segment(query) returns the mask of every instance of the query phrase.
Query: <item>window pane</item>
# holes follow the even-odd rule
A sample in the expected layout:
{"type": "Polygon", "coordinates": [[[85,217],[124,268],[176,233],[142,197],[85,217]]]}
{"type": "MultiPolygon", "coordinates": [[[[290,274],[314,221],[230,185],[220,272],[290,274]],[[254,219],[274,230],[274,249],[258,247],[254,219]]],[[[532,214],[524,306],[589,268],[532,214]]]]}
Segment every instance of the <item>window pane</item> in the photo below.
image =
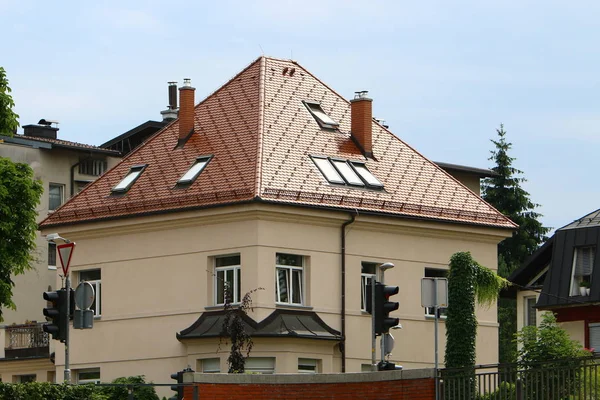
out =
{"type": "Polygon", "coordinates": [[[352,163],[353,166],[356,171],[370,186],[379,187],[383,187],[383,184],[368,170],[364,164],[358,163],[352,163]]]}
{"type": "Polygon", "coordinates": [[[361,273],[365,274],[369,274],[373,275],[376,273],[376,269],[378,265],[377,263],[362,262],[361,265],[361,273]]]}
{"type": "Polygon", "coordinates": [[[303,265],[303,256],[299,255],[287,254],[281,253],[277,253],[276,256],[276,264],[279,265],[295,266],[302,267],[303,265]]]}
{"type": "Polygon", "coordinates": [[[314,359],[300,358],[298,360],[298,372],[303,373],[316,373],[317,371],[318,360],[314,359]]]}
{"type": "Polygon", "coordinates": [[[293,280],[292,281],[293,285],[292,290],[293,300],[292,298],[292,303],[297,304],[301,304],[303,303],[302,298],[302,271],[298,270],[293,270],[292,272],[292,276],[293,280]]]}
{"type": "Polygon", "coordinates": [[[48,210],[54,210],[59,208],[63,201],[63,185],[51,184],[49,186],[49,203],[48,210]]]}
{"type": "Polygon", "coordinates": [[[187,183],[191,182],[200,174],[207,164],[210,158],[206,157],[204,158],[198,159],[194,165],[179,179],[178,183],[187,183]]]}
{"type": "Polygon", "coordinates": [[[322,124],[327,125],[331,125],[328,127],[334,127],[340,125],[334,121],[331,117],[324,112],[320,104],[316,103],[312,103],[306,102],[306,104],[310,111],[322,124]]]}
{"type": "Polygon", "coordinates": [[[205,359],[201,360],[201,366],[202,364],[201,371],[204,373],[219,373],[220,371],[220,359],[218,358],[212,358],[210,359],[205,359]]]}
{"type": "Polygon", "coordinates": [[[225,271],[217,271],[216,276],[216,283],[217,291],[216,298],[217,304],[224,304],[225,280],[225,271]]]}
{"type": "Polygon", "coordinates": [[[234,279],[234,270],[230,269],[225,271],[225,278],[226,282],[225,283],[225,287],[227,299],[230,303],[231,302],[233,301],[234,279]]]}
{"type": "Polygon", "coordinates": [[[129,188],[129,187],[138,177],[141,173],[142,172],[142,168],[132,168],[122,181],[117,184],[113,189],[113,191],[123,191],[129,188]]]}
{"type": "Polygon", "coordinates": [[[56,266],[56,258],[57,257],[56,250],[56,244],[54,243],[48,243],[48,265],[51,266],[56,266]]]}
{"type": "Polygon", "coordinates": [[[589,326],[589,348],[593,348],[594,349],[596,353],[600,351],[600,323],[590,323],[589,326]]]}
{"type": "Polygon", "coordinates": [[[240,302],[241,300],[241,269],[236,269],[236,284],[237,288],[236,293],[236,298],[233,300],[236,302],[240,302]]]}
{"type": "Polygon", "coordinates": [[[288,288],[289,286],[289,269],[277,268],[277,276],[278,290],[279,296],[278,301],[286,303],[289,302],[288,288]]]}
{"type": "Polygon", "coordinates": [[[364,186],[363,182],[346,161],[336,160],[332,160],[332,162],[337,169],[348,183],[348,184],[353,185],[360,186],[364,186]]]}
{"type": "Polygon", "coordinates": [[[246,359],[245,364],[245,370],[249,372],[268,374],[273,374],[275,367],[275,358],[269,357],[251,357],[246,359]]]}
{"type": "Polygon", "coordinates": [[[535,310],[536,299],[535,297],[525,298],[526,302],[526,325],[529,326],[536,326],[537,321],[536,320],[536,308],[535,310]]]}
{"type": "Polygon", "coordinates": [[[89,281],[100,280],[101,278],[101,270],[97,269],[95,270],[91,270],[83,271],[79,272],[79,275],[80,281],[89,281]]]}
{"type": "Polygon", "coordinates": [[[240,264],[240,260],[241,258],[239,254],[238,255],[234,255],[228,256],[217,257],[215,263],[216,267],[233,266],[241,265],[240,264]]]}
{"type": "Polygon", "coordinates": [[[331,183],[345,184],[345,182],[339,174],[332,165],[328,159],[322,158],[312,157],[313,160],[326,179],[331,183]]]}

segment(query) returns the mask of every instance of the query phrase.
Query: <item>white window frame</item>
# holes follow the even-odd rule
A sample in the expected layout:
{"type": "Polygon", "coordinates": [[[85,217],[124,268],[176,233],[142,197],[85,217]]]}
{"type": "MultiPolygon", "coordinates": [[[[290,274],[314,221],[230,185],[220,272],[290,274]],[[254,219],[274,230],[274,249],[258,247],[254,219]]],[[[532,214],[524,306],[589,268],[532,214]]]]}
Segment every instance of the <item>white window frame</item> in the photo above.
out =
{"type": "MultiPolygon", "coordinates": [[[[446,276],[450,271],[442,268],[428,267],[424,271],[424,277],[433,278],[444,278],[441,276],[428,276],[427,273],[428,270],[432,271],[436,271],[445,272],[446,276]]],[[[435,318],[434,307],[424,307],[425,318],[435,318]]],[[[441,319],[445,319],[447,312],[447,307],[438,307],[438,311],[441,319]]]]}
{"type": "Polygon", "coordinates": [[[112,188],[112,192],[119,193],[123,193],[128,191],[131,187],[139,178],[145,169],[147,165],[138,165],[136,166],[132,166],[128,172],[122,180],[116,185],[112,188]]]}
{"type": "Polygon", "coordinates": [[[581,246],[574,248],[573,257],[571,279],[570,296],[580,296],[580,289],[579,291],[580,283],[583,281],[584,277],[589,276],[590,283],[592,276],[596,253],[596,246],[581,246]],[[578,252],[584,249],[590,249],[592,253],[591,258],[591,270],[589,275],[586,274],[579,277],[576,274],[577,260],[578,252]]]}
{"type": "Polygon", "coordinates": [[[65,185],[64,184],[54,183],[49,183],[48,200],[48,209],[49,211],[53,211],[59,208],[64,202],[65,185]],[[52,193],[52,188],[57,188],[59,191],[59,195],[60,199],[58,205],[53,205],[51,200],[52,196],[51,191],[52,193]]]}
{"type": "Polygon", "coordinates": [[[361,262],[361,311],[366,312],[367,292],[367,287],[371,278],[376,279],[377,275],[376,274],[379,263],[367,262],[361,262]],[[366,273],[362,272],[362,270],[365,265],[374,265],[375,269],[374,273],[366,273]]]}
{"type": "Polygon", "coordinates": [[[536,309],[531,310],[530,307],[530,301],[534,301],[534,306],[537,301],[537,300],[536,296],[527,296],[523,298],[524,312],[524,322],[523,320],[524,325],[522,326],[536,326],[537,324],[537,318],[536,309]],[[533,325],[529,323],[530,316],[530,312],[532,312],[535,323],[533,325]]]}
{"type": "Polygon", "coordinates": [[[214,270],[214,305],[225,305],[225,291],[224,294],[223,301],[220,303],[218,296],[219,272],[223,272],[225,277],[224,284],[224,288],[227,281],[226,277],[229,272],[233,273],[233,280],[234,286],[231,292],[232,296],[231,304],[238,304],[241,300],[240,296],[241,294],[241,254],[231,254],[227,255],[214,256],[214,261],[215,265],[214,270]],[[218,267],[216,266],[217,260],[221,258],[231,257],[236,256],[240,257],[240,262],[236,265],[230,265],[218,267]]]}
{"type": "Polygon", "coordinates": [[[289,305],[304,305],[305,301],[305,278],[304,269],[306,262],[306,257],[301,255],[288,253],[276,253],[284,255],[288,254],[301,257],[302,262],[302,266],[293,266],[276,264],[275,276],[276,294],[276,304],[289,305]],[[279,275],[280,271],[285,271],[287,276],[287,290],[288,302],[281,301],[281,297],[282,289],[280,285],[279,275]],[[300,289],[300,302],[293,302],[294,295],[293,282],[294,272],[299,273],[300,275],[299,283],[300,289]]]}
{"type": "Polygon", "coordinates": [[[249,372],[257,374],[273,374],[275,371],[276,361],[276,357],[248,357],[245,362],[245,372],[249,372]]]}
{"type": "Polygon", "coordinates": [[[85,281],[81,279],[81,274],[86,272],[99,271],[100,275],[100,279],[92,280],[85,280],[89,283],[94,287],[95,299],[95,308],[91,308],[94,312],[94,318],[98,318],[101,317],[102,309],[101,297],[102,295],[101,273],[101,269],[91,269],[78,271],[79,277],[79,283],[85,281]]]}
{"type": "Polygon", "coordinates": [[[220,373],[220,359],[218,358],[209,358],[205,359],[199,359],[198,361],[200,365],[198,369],[199,369],[201,373],[209,374],[212,373],[220,373]],[[215,362],[216,364],[216,369],[215,366],[215,362]]]}
{"type": "Polygon", "coordinates": [[[320,372],[319,364],[321,360],[317,359],[303,358],[298,358],[298,373],[303,374],[316,374],[320,372]]]}
{"type": "Polygon", "coordinates": [[[202,156],[197,158],[190,168],[182,176],[177,183],[181,185],[187,185],[193,183],[196,179],[203,171],[211,160],[213,156],[202,156]]]}
{"type": "Polygon", "coordinates": [[[48,262],[48,269],[51,270],[56,270],[57,268],[56,263],[57,265],[57,251],[56,244],[53,242],[49,242],[48,245],[48,254],[47,258],[48,262]],[[54,261],[53,263],[51,262],[54,261]]]}
{"type": "Polygon", "coordinates": [[[101,382],[100,377],[100,368],[88,368],[90,369],[86,369],[76,370],[76,382],[79,384],[91,384],[89,383],[97,384],[101,382]],[[98,377],[99,378],[94,378],[80,379],[80,375],[83,374],[90,374],[93,373],[97,373],[98,377]]]}
{"type": "Polygon", "coordinates": [[[339,125],[339,123],[332,119],[323,109],[320,103],[312,101],[302,101],[310,113],[316,120],[321,128],[332,129],[336,129],[339,125]]]}

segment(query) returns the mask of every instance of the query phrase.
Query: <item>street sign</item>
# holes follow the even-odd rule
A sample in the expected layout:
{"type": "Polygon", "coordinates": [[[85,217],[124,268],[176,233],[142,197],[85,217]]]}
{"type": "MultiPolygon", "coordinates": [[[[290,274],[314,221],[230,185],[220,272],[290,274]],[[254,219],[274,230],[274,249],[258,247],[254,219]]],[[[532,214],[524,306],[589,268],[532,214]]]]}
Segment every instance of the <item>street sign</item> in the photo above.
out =
{"type": "Polygon", "coordinates": [[[65,277],[68,275],[72,255],[75,245],[74,241],[70,243],[67,243],[57,246],[57,248],[63,272],[65,277]]]}
{"type": "Polygon", "coordinates": [[[88,282],[83,281],[77,287],[75,291],[75,303],[80,310],[86,310],[90,308],[93,303],[95,298],[95,294],[93,285],[88,282]]]}
{"type": "Polygon", "coordinates": [[[446,278],[422,278],[421,303],[422,307],[448,307],[448,287],[446,278]]]}

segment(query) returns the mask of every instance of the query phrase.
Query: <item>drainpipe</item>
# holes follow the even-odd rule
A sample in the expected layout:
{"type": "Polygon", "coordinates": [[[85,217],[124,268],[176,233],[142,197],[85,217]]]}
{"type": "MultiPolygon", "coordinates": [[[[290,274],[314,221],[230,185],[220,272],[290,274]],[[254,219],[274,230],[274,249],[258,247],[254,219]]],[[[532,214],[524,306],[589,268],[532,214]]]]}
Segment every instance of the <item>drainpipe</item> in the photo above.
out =
{"type": "Polygon", "coordinates": [[[343,223],[341,227],[341,298],[342,303],[341,306],[341,334],[342,338],[341,343],[342,367],[342,373],[346,373],[346,351],[345,349],[346,337],[346,265],[345,258],[346,260],[346,227],[355,221],[355,215],[351,213],[351,219],[343,223]]]}

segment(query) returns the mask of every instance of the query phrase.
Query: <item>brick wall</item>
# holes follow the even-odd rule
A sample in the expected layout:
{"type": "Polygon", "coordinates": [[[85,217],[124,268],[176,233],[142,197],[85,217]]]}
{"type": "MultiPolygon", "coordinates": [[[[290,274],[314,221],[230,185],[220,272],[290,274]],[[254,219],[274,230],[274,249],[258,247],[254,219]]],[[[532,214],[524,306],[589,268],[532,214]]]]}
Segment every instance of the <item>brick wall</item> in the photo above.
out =
{"type": "MultiPolygon", "coordinates": [[[[302,399],[365,399],[382,400],[386,399],[405,400],[434,400],[434,379],[432,370],[409,370],[399,371],[352,374],[302,375],[213,375],[193,374],[195,383],[199,389],[199,398],[223,400],[246,399],[258,400],[265,399],[283,399],[287,400],[302,399]]],[[[193,400],[193,386],[185,387],[185,400],[193,400]]],[[[186,381],[191,382],[191,378],[186,381]]]]}

